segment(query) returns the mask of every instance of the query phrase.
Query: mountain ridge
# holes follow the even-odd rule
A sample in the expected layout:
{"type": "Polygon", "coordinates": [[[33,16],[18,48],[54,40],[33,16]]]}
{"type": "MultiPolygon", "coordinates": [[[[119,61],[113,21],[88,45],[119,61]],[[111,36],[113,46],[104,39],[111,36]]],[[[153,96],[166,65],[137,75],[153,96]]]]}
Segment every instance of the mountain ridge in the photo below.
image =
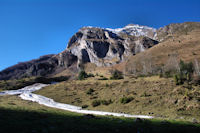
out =
{"type": "MultiPolygon", "coordinates": [[[[178,38],[178,36],[187,34],[196,29],[200,29],[200,22],[187,22],[185,23],[171,24],[157,30],[156,31],[156,38],[155,40],[143,35],[138,36],[129,34],[130,32],[115,33],[111,30],[107,30],[107,28],[90,27],[85,27],[81,28],[78,32],[73,35],[69,41],[66,49],[59,54],[51,55],[44,56],[43,60],[39,59],[33,60],[29,62],[23,62],[8,68],[0,72],[0,80],[17,79],[25,77],[38,76],[51,76],[58,73],[62,73],[64,70],[68,69],[72,72],[77,73],[79,69],[81,69],[82,64],[89,63],[87,62],[93,63],[99,67],[104,66],[112,66],[118,64],[127,60],[130,56],[134,56],[137,54],[147,50],[152,47],[171,38],[178,38]]],[[[140,25],[128,25],[128,27],[138,27],[140,25]]],[[[155,29],[152,28],[154,32],[155,29]]]]}

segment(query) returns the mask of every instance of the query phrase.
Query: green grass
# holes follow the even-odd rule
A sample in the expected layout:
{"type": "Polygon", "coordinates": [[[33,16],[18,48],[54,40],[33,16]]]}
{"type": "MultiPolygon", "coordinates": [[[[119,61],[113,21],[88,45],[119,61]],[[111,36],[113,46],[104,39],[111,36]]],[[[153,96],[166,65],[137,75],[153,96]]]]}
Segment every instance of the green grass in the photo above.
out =
{"type": "Polygon", "coordinates": [[[179,133],[183,132],[184,133],[194,133],[200,131],[200,124],[194,124],[186,122],[168,121],[155,120],[155,119],[151,120],[147,120],[137,121],[135,119],[127,118],[118,118],[110,116],[108,117],[95,116],[79,114],[46,107],[39,105],[39,104],[27,101],[24,101],[15,96],[4,96],[0,98],[0,125],[1,129],[0,129],[2,133],[33,133],[76,133],[109,133],[113,132],[120,133],[138,133],[136,132],[145,133],[166,133],[170,132],[171,133],[175,132],[179,133]]]}

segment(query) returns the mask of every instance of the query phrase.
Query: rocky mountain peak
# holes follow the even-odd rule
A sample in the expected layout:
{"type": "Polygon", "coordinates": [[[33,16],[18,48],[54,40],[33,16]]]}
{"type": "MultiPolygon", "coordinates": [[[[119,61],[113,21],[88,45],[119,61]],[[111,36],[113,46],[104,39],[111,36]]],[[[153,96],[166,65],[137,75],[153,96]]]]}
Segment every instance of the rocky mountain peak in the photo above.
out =
{"type": "Polygon", "coordinates": [[[113,29],[109,28],[106,29],[109,30],[113,32],[113,33],[120,34],[126,34],[134,36],[144,36],[148,37],[152,39],[155,39],[157,35],[156,33],[156,29],[151,27],[139,25],[137,24],[128,24],[128,25],[122,28],[113,29]]]}
{"type": "MultiPolygon", "coordinates": [[[[119,29],[113,30],[107,28],[91,27],[92,26],[82,28],[74,35],[72,37],[69,41],[67,48],[64,53],[68,52],[78,57],[78,64],[89,62],[96,64],[98,66],[108,66],[124,61],[128,56],[133,55],[134,55],[147,49],[153,46],[158,43],[158,42],[146,36],[145,37],[143,31],[147,30],[148,28],[139,26],[140,25],[130,25],[120,30],[122,31],[120,32],[125,32],[123,34],[119,33],[120,31],[119,29]],[[141,31],[138,30],[140,29],[141,31]]],[[[153,31],[155,30],[153,29],[149,28],[150,33],[150,29],[153,31]]],[[[144,33],[146,34],[145,35],[150,35],[148,34],[144,33]]]]}

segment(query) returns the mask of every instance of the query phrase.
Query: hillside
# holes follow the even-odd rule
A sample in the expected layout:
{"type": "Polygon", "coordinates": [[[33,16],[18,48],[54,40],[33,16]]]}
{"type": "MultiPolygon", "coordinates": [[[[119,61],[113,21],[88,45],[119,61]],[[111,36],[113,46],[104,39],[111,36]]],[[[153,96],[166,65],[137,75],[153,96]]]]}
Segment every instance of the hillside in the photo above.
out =
{"type": "Polygon", "coordinates": [[[23,133],[38,132],[47,133],[45,132],[52,133],[63,133],[67,132],[76,133],[81,133],[85,132],[90,133],[102,133],[102,132],[106,133],[115,132],[122,133],[127,132],[125,133],[140,132],[160,132],[164,133],[171,132],[177,132],[181,133],[190,132],[198,132],[200,129],[200,124],[193,124],[188,122],[178,121],[179,122],[174,121],[152,120],[145,120],[139,121],[135,119],[127,118],[106,117],[102,117],[89,115],[84,115],[60,110],[46,107],[32,102],[22,100],[16,96],[4,96],[0,98],[0,111],[1,117],[0,121],[1,127],[1,132],[11,133],[15,132],[16,133],[23,133]]]}
{"type": "Polygon", "coordinates": [[[70,104],[85,107],[86,109],[95,110],[107,111],[114,112],[122,112],[130,114],[134,114],[151,115],[157,118],[166,119],[171,119],[192,121],[194,119],[200,121],[199,113],[200,109],[199,99],[200,93],[199,86],[192,86],[195,87],[191,90],[187,90],[186,85],[180,86],[176,86],[172,78],[167,79],[165,78],[160,78],[157,76],[140,78],[126,77],[125,79],[117,80],[99,80],[102,76],[97,76],[81,81],[77,80],[69,81],[64,82],[46,87],[43,89],[36,92],[38,94],[46,96],[51,98],[58,102],[70,104]],[[132,99],[131,101],[124,104],[119,101],[124,97],[128,98],[131,97],[132,99]],[[96,101],[105,101],[102,104],[95,106],[92,104],[96,101]]]}
{"type": "MultiPolygon", "coordinates": [[[[178,62],[180,61],[180,59],[185,61],[188,62],[190,61],[194,63],[195,60],[200,61],[200,24],[198,23],[186,23],[187,26],[189,24],[190,29],[180,29],[172,34],[168,35],[167,35],[166,39],[161,42],[157,45],[142,53],[138,54],[135,56],[130,57],[125,66],[127,71],[131,71],[131,67],[135,66],[139,66],[137,68],[141,70],[144,63],[145,62],[146,64],[150,64],[154,67],[155,71],[159,71],[163,66],[167,65],[172,58],[178,62]]],[[[177,29],[177,24],[175,24],[175,29],[177,29]]],[[[180,26],[185,27],[181,23],[180,26]]],[[[168,27],[172,27],[170,24],[169,26],[165,26],[168,27]]],[[[173,27],[170,30],[174,31],[173,27]]]]}

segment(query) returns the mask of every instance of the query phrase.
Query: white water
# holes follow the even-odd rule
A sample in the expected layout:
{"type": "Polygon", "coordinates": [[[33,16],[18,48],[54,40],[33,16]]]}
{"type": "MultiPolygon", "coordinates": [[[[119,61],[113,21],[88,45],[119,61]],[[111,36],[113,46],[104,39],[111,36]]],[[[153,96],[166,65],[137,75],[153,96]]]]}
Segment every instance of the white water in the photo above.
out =
{"type": "Polygon", "coordinates": [[[39,90],[48,85],[44,84],[36,83],[38,84],[36,84],[29,86],[23,88],[18,90],[13,90],[0,92],[0,96],[7,95],[17,95],[24,100],[26,100],[36,102],[42,105],[48,106],[49,107],[56,108],[69,111],[74,112],[85,114],[103,115],[109,115],[121,117],[120,116],[126,117],[139,118],[144,118],[148,119],[153,118],[153,116],[139,115],[133,115],[121,113],[116,113],[100,111],[86,110],[85,110],[80,107],[67,104],[60,103],[56,102],[52,99],[39,95],[31,93],[37,90],[39,90]]]}

